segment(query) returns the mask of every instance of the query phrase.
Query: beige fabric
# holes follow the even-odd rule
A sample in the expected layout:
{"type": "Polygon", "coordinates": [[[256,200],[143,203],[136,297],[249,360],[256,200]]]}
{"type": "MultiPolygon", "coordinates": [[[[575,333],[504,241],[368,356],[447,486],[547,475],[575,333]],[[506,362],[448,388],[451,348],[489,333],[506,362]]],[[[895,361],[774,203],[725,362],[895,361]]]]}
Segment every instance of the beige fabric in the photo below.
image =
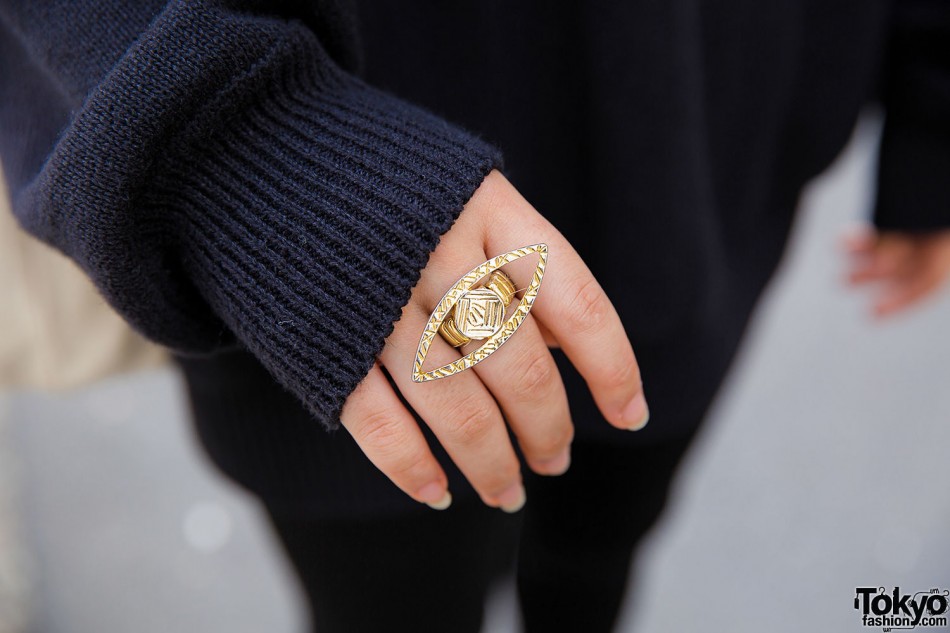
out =
{"type": "Polygon", "coordinates": [[[158,365],[167,359],[165,350],[149,342],[131,330],[119,316],[108,306],[88,279],[72,261],[23,231],[10,211],[7,192],[0,178],[0,388],[22,387],[52,389],[76,387],[114,373],[158,365]]]}

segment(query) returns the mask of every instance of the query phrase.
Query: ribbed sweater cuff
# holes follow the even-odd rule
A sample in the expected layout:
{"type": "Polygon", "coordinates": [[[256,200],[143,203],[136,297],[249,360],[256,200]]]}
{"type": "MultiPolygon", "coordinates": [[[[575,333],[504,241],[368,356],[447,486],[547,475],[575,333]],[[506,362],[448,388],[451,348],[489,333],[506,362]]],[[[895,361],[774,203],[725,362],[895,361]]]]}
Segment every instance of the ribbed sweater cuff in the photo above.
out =
{"type": "Polygon", "coordinates": [[[160,206],[173,210],[185,273],[214,311],[284,387],[293,392],[328,429],[337,429],[342,404],[372,366],[437,243],[490,170],[501,165],[496,149],[433,115],[368,86],[325,60],[319,49],[304,41],[279,49],[281,73],[263,78],[253,100],[235,107],[227,91],[219,95],[220,125],[201,123],[186,150],[166,158],[158,189],[160,206]]]}

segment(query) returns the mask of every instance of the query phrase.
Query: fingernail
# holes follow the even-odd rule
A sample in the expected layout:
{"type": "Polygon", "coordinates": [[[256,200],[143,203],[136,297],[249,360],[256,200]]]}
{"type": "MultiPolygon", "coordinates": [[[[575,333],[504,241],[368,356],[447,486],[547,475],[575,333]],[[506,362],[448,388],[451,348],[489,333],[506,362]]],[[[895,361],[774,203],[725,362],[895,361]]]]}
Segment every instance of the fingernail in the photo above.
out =
{"type": "Polygon", "coordinates": [[[538,462],[538,466],[543,470],[542,474],[555,476],[560,475],[566,472],[570,466],[571,461],[570,448],[568,445],[557,457],[547,460],[538,462]]]}
{"type": "Polygon", "coordinates": [[[443,490],[443,486],[434,482],[427,485],[420,491],[419,496],[427,505],[437,510],[443,510],[449,507],[452,501],[452,497],[448,490],[443,490]]]}
{"type": "Polygon", "coordinates": [[[622,420],[628,430],[639,430],[643,428],[649,420],[649,411],[644,394],[640,391],[626,406],[621,415],[622,420]]]}
{"type": "Polygon", "coordinates": [[[518,483],[506,490],[503,494],[499,496],[500,508],[507,513],[514,513],[520,510],[524,505],[526,501],[526,494],[522,483],[518,483]]]}

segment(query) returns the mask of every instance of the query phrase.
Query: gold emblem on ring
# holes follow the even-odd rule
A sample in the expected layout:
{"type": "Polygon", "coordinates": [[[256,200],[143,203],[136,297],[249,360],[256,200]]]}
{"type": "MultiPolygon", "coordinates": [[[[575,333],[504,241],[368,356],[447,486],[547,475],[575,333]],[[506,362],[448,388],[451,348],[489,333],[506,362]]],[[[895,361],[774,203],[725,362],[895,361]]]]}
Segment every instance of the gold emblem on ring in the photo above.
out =
{"type": "Polygon", "coordinates": [[[470,339],[484,339],[491,336],[501,329],[504,319],[504,311],[506,307],[501,298],[493,291],[487,288],[477,288],[471,290],[460,298],[454,309],[454,324],[461,334],[470,339]]]}
{"type": "Polygon", "coordinates": [[[547,261],[548,249],[546,244],[540,243],[513,250],[493,258],[476,267],[457,281],[445,294],[430,316],[420,340],[412,369],[412,381],[423,382],[447,377],[468,369],[489,356],[511,337],[527,316],[537,296],[547,261]],[[479,280],[507,264],[533,253],[539,254],[538,264],[530,282],[511,317],[503,321],[505,308],[515,297],[515,287],[506,275],[492,275],[485,287],[473,288],[479,280]],[[430,346],[439,332],[454,346],[461,346],[470,339],[487,338],[478,349],[446,365],[430,371],[423,371],[422,367],[430,346]]]}
{"type": "Polygon", "coordinates": [[[439,331],[444,340],[454,347],[461,347],[475,339],[479,340],[489,337],[499,330],[503,324],[505,311],[515,296],[516,291],[514,283],[503,270],[494,270],[482,288],[475,288],[466,293],[450,311],[440,326],[439,331]]]}

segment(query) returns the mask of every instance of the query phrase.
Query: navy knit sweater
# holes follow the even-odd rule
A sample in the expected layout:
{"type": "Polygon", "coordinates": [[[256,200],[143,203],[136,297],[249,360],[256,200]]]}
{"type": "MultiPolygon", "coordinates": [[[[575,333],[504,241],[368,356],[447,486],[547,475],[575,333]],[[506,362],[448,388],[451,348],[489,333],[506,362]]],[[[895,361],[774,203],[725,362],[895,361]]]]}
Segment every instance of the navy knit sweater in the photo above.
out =
{"type": "Polygon", "coordinates": [[[335,427],[344,401],[373,363],[437,242],[490,169],[500,164],[498,151],[434,116],[370,87],[342,69],[304,20],[320,13],[288,15],[294,3],[147,2],[9,2],[5,8],[3,108],[13,109],[2,122],[15,211],[26,229],[78,261],[109,301],[139,332],[180,352],[204,352],[241,342],[328,427],[335,427]],[[22,110],[60,115],[41,119],[43,139],[22,110]],[[25,161],[17,150],[32,149],[25,161]]]}
{"type": "MultiPolygon", "coordinates": [[[[76,259],[115,308],[145,335],[180,351],[200,437],[217,465],[269,503],[325,514],[375,512],[414,505],[373,467],[346,433],[331,433],[343,402],[373,362],[436,243],[487,172],[498,165],[501,146],[511,180],[574,244],[616,304],[637,352],[651,403],[652,424],[637,435],[616,431],[604,422],[579,376],[558,352],[579,440],[648,444],[695,430],[727,369],[757,299],[779,262],[802,185],[830,162],[844,144],[863,105],[875,97],[887,110],[874,220],[884,227],[923,230],[950,225],[950,4],[943,0],[682,0],[622,2],[465,0],[440,3],[407,0],[317,1],[0,0],[0,153],[22,226],[76,259]]],[[[455,496],[474,494],[434,440],[455,496]]]]}

